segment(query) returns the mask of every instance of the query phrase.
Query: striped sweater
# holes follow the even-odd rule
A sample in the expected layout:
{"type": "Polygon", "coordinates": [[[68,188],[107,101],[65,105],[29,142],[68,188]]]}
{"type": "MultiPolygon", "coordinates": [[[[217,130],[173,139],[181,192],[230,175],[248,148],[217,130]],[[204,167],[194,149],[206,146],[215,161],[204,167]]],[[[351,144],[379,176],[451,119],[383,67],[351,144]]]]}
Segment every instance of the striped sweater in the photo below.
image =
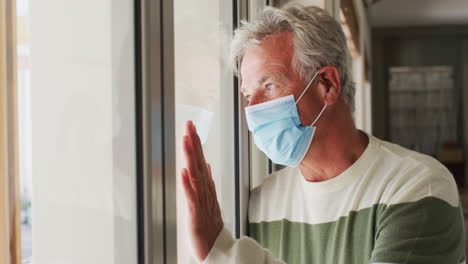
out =
{"type": "Polygon", "coordinates": [[[448,170],[433,158],[369,136],[369,143],[365,151],[355,163],[335,178],[321,182],[307,182],[298,168],[286,168],[269,176],[262,185],[252,191],[249,204],[249,220],[250,238],[244,237],[238,240],[233,239],[231,234],[224,228],[204,263],[284,263],[295,264],[318,263],[322,264],[331,263],[361,264],[366,263],[441,263],[454,264],[465,263],[465,237],[463,216],[456,185],[452,176],[448,170]]]}

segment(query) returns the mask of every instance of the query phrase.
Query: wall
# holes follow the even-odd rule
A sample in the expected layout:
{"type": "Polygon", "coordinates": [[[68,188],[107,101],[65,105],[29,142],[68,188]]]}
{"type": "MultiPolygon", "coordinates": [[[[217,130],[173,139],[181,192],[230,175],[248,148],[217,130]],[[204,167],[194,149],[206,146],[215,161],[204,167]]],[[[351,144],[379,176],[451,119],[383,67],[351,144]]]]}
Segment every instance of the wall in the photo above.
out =
{"type": "Polygon", "coordinates": [[[309,5],[320,7],[326,10],[334,17],[338,19],[339,18],[340,0],[270,0],[271,5],[274,6],[281,6],[283,3],[288,2],[297,2],[307,6],[311,6],[309,5]]]}
{"type": "Polygon", "coordinates": [[[371,116],[372,108],[371,99],[372,89],[365,77],[366,66],[366,60],[368,65],[370,65],[371,55],[371,33],[365,8],[362,1],[358,0],[353,0],[354,5],[357,17],[357,21],[359,26],[359,44],[360,56],[356,58],[353,58],[353,77],[356,84],[355,105],[355,111],[354,116],[356,127],[372,135],[372,123],[371,116]]]}
{"type": "Polygon", "coordinates": [[[433,0],[392,0],[390,1],[373,1],[377,3],[373,3],[369,10],[369,17],[372,22],[372,25],[378,27],[417,25],[443,25],[468,24],[468,1],[464,0],[451,0],[447,1],[433,0]]]}
{"type": "Polygon", "coordinates": [[[32,204],[33,224],[33,260],[34,264],[83,263],[91,264],[116,263],[136,263],[136,252],[135,135],[133,18],[133,1],[127,0],[105,1],[61,1],[46,0],[31,2],[31,34],[32,84],[30,92],[31,108],[28,121],[31,125],[32,143],[29,149],[32,158],[33,200],[32,204]]]}

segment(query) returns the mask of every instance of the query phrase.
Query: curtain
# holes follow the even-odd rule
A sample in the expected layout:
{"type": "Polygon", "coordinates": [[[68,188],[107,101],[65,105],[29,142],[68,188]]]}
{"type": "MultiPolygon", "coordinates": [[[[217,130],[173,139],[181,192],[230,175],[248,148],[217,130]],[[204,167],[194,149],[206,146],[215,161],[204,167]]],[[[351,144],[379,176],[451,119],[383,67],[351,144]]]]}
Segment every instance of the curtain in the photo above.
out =
{"type": "Polygon", "coordinates": [[[437,155],[445,143],[457,143],[459,130],[457,122],[459,113],[453,74],[453,68],[450,66],[434,66],[432,67],[398,67],[390,68],[389,90],[390,124],[390,137],[391,141],[410,149],[432,156],[437,156],[437,155]]]}

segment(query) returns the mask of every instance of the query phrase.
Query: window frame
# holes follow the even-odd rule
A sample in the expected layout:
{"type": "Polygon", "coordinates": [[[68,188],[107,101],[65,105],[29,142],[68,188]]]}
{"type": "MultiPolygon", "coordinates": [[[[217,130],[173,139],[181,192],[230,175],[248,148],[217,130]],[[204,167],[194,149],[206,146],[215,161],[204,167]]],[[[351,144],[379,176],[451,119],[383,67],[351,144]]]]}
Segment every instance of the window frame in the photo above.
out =
{"type": "Polygon", "coordinates": [[[173,19],[173,0],[135,0],[135,47],[136,117],[137,194],[138,222],[138,263],[176,263],[177,257],[176,230],[176,211],[174,206],[166,206],[176,202],[175,191],[176,186],[174,177],[169,177],[175,173],[175,127],[174,123],[175,117],[174,105],[169,102],[174,102],[174,80],[173,19]]]}
{"type": "Polygon", "coordinates": [[[16,0],[5,0],[0,2],[0,25],[8,25],[0,27],[0,71],[0,176],[0,191],[0,258],[1,262],[16,264],[21,263],[21,231],[19,173],[19,163],[18,121],[17,104],[17,65],[16,32],[16,0]]]}

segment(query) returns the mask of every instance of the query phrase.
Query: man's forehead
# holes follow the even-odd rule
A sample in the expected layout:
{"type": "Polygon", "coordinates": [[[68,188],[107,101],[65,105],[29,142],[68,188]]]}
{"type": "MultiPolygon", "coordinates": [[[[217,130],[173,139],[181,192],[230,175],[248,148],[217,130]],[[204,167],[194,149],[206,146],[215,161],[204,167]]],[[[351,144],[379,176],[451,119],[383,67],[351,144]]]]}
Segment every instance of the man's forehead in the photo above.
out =
{"type": "Polygon", "coordinates": [[[257,82],[269,75],[283,75],[290,70],[291,66],[293,51],[292,44],[292,40],[289,33],[277,33],[271,36],[261,43],[257,45],[252,45],[246,52],[241,63],[241,83],[250,82],[257,82]]]}
{"type": "Polygon", "coordinates": [[[281,59],[288,63],[292,58],[294,47],[292,37],[289,32],[281,32],[272,35],[268,37],[259,44],[251,45],[246,51],[244,56],[243,61],[247,58],[251,58],[252,57],[258,59],[270,60],[274,58],[281,59]]]}
{"type": "Polygon", "coordinates": [[[262,44],[267,45],[272,45],[282,47],[292,47],[293,45],[293,36],[290,32],[286,31],[280,31],[282,32],[275,33],[265,38],[262,44]]]}

